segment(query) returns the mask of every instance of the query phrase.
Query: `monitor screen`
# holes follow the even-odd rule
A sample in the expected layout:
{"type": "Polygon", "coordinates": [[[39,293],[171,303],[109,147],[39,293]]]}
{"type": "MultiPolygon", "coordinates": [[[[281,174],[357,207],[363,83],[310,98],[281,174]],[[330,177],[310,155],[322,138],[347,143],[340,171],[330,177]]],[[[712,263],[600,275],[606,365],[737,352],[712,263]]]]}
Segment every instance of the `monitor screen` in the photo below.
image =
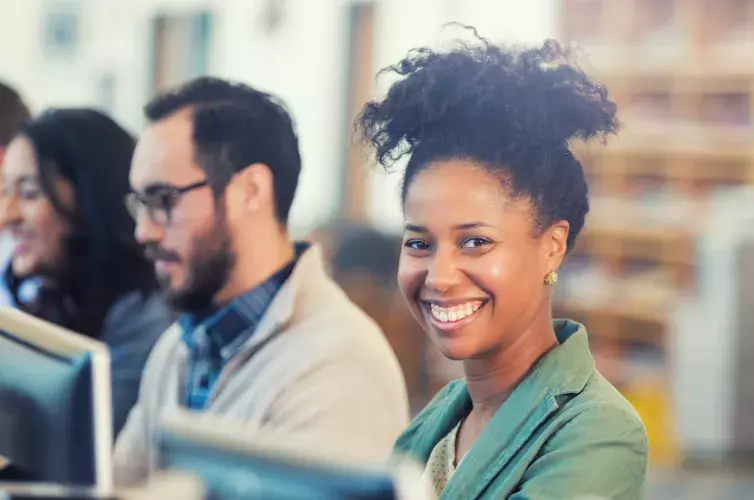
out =
{"type": "MultiPolygon", "coordinates": [[[[294,438],[284,443],[269,436],[243,437],[243,431],[224,422],[220,426],[210,420],[185,415],[173,414],[166,420],[158,433],[158,445],[161,470],[195,474],[203,481],[206,493],[205,498],[216,500],[255,499],[280,500],[328,499],[381,500],[409,498],[399,494],[400,488],[395,474],[388,467],[369,465],[329,456],[321,450],[314,451],[308,446],[299,446],[294,438]]],[[[430,498],[420,495],[411,497],[417,499],[430,498]]]]}
{"type": "Polygon", "coordinates": [[[73,333],[14,309],[0,307],[0,455],[11,464],[0,475],[5,479],[51,482],[70,485],[87,485],[109,489],[112,485],[111,476],[112,430],[108,350],[104,344],[73,333]]]}

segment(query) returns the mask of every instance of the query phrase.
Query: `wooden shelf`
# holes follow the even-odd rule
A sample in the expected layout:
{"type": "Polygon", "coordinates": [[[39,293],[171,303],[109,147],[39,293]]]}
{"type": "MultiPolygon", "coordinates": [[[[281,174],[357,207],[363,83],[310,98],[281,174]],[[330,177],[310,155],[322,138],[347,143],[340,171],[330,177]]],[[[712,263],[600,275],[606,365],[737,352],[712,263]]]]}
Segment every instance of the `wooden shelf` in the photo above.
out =
{"type": "Polygon", "coordinates": [[[590,186],[597,193],[633,196],[648,184],[685,192],[690,195],[702,194],[712,187],[750,185],[754,184],[754,151],[750,147],[710,148],[705,147],[689,148],[672,148],[672,141],[665,141],[666,147],[662,147],[663,140],[656,140],[642,147],[639,142],[622,142],[616,145],[602,148],[591,145],[573,145],[573,152],[581,161],[590,186]]]}
{"type": "MultiPolygon", "coordinates": [[[[582,163],[592,193],[643,202],[676,194],[697,202],[687,218],[697,221],[704,212],[704,201],[714,187],[754,185],[754,38],[738,35],[754,31],[754,2],[735,0],[563,0],[562,32],[566,40],[581,46],[586,57],[585,70],[606,85],[612,98],[618,103],[622,129],[618,138],[611,138],[607,145],[592,143],[573,143],[570,148],[582,163]]],[[[595,206],[574,251],[574,256],[588,257],[586,261],[617,279],[625,279],[640,265],[654,266],[682,292],[694,286],[696,267],[695,241],[698,235],[697,227],[675,227],[673,220],[667,223],[612,221],[610,212],[600,217],[601,206],[595,206]]],[[[606,307],[563,302],[555,308],[596,324],[602,337],[628,340],[655,339],[667,325],[663,309],[625,305],[606,307]]],[[[632,209],[615,211],[621,219],[632,209]]]]}
{"type": "Polygon", "coordinates": [[[574,143],[571,147],[572,152],[581,159],[586,158],[600,159],[608,157],[624,157],[629,156],[649,159],[658,158],[669,158],[685,160],[745,160],[754,163],[754,143],[750,146],[741,145],[737,147],[696,147],[692,145],[683,145],[673,142],[662,144],[648,144],[638,141],[617,141],[606,145],[596,144],[574,143]]]}
{"type": "Polygon", "coordinates": [[[693,251],[694,233],[688,230],[676,228],[667,228],[635,227],[630,228],[587,226],[579,238],[576,251],[589,253],[595,255],[609,256],[627,259],[655,261],[661,263],[674,264],[686,266],[695,266],[695,256],[693,251]]]}
{"type": "Polygon", "coordinates": [[[588,333],[592,336],[602,341],[612,341],[633,342],[645,344],[661,349],[666,349],[666,344],[667,312],[647,307],[626,305],[596,306],[589,306],[571,301],[560,301],[553,304],[554,317],[568,317],[586,324],[588,333]]]}
{"type": "Polygon", "coordinates": [[[608,86],[608,89],[629,87],[646,90],[666,90],[676,93],[685,92],[748,91],[754,78],[754,61],[748,61],[748,65],[735,64],[725,65],[717,64],[713,61],[687,60],[680,60],[669,63],[659,61],[653,64],[646,62],[646,53],[629,47],[611,49],[621,53],[622,57],[638,60],[634,65],[619,61],[607,65],[603,64],[590,69],[589,58],[589,50],[585,49],[586,64],[583,69],[592,76],[608,86]]]}
{"type": "MultiPolygon", "coordinates": [[[[585,58],[581,68],[608,87],[609,97],[617,103],[621,132],[606,145],[575,143],[570,148],[582,164],[592,194],[635,201],[638,212],[666,220],[669,227],[615,220],[633,214],[630,208],[601,212],[602,206],[595,206],[574,252],[573,269],[564,268],[562,294],[570,290],[573,297],[559,295],[553,305],[554,313],[585,323],[597,353],[606,353],[608,370],[605,375],[620,383],[619,361],[646,355],[646,346],[657,348],[662,355],[657,361],[671,371],[672,345],[667,338],[675,301],[694,289],[697,281],[696,228],[672,228],[685,217],[692,221],[703,221],[707,203],[720,187],[754,185],[754,0],[563,0],[562,32],[566,40],[582,47],[585,58]],[[668,200],[680,200],[678,205],[669,204],[667,212],[661,203],[668,200]],[[581,9],[568,12],[574,4],[581,9]]],[[[639,386],[621,388],[640,413],[648,429],[651,462],[675,462],[673,430],[664,424],[666,408],[672,407],[669,394],[655,398],[651,388],[639,386]]]]}

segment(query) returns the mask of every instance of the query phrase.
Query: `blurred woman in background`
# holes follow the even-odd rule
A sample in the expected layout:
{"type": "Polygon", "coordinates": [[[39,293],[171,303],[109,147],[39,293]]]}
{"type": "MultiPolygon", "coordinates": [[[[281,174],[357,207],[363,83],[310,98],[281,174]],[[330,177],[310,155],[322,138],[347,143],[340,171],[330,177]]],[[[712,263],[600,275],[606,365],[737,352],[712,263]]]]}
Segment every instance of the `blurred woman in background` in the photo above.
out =
{"type": "Polygon", "coordinates": [[[114,430],[117,434],[136,399],[142,369],[154,343],[172,321],[171,314],[157,295],[157,286],[150,263],[144,259],[134,239],[134,223],[122,202],[129,189],[128,175],[135,142],[131,135],[105,115],[90,109],[62,109],[49,111],[25,124],[9,145],[5,155],[0,186],[0,229],[7,229],[13,240],[13,253],[10,264],[3,272],[3,280],[17,307],[39,317],[108,344],[111,350],[114,430]]]}
{"type": "Polygon", "coordinates": [[[535,49],[511,50],[494,45],[473,32],[474,38],[445,53],[421,48],[387,69],[399,76],[384,99],[367,104],[356,124],[375,149],[378,160],[385,168],[404,155],[410,155],[403,181],[402,194],[405,228],[397,281],[415,317],[446,357],[463,362],[465,379],[451,383],[420,413],[397,443],[397,449],[427,462],[425,475],[442,499],[503,498],[528,499],[593,497],[630,500],[641,498],[647,462],[647,439],[643,424],[630,404],[595,370],[584,326],[568,320],[552,320],[550,303],[557,272],[583,226],[589,207],[583,168],[569,150],[568,142],[616,132],[616,107],[603,88],[570,63],[569,53],[552,40],[535,49]]]}
{"type": "MultiPolygon", "coordinates": [[[[20,126],[30,118],[30,111],[17,91],[7,83],[0,81],[0,174],[1,176],[3,158],[6,148],[17,132],[20,126]]],[[[0,231],[0,269],[4,269],[10,259],[12,251],[12,244],[9,237],[2,231],[0,231]]],[[[0,306],[4,306],[10,304],[10,298],[5,288],[0,283],[0,306]]]]}

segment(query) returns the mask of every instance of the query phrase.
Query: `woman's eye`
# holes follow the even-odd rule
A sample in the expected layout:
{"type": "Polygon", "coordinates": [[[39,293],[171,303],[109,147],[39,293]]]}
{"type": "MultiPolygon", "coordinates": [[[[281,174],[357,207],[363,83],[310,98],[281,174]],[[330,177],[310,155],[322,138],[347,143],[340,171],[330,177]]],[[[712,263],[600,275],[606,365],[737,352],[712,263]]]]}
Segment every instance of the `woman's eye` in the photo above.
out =
{"type": "Polygon", "coordinates": [[[404,243],[404,247],[415,250],[425,250],[429,249],[429,244],[426,242],[421,240],[417,240],[409,240],[404,243]]]}
{"type": "Polygon", "coordinates": [[[18,193],[20,198],[29,200],[34,199],[41,195],[41,190],[37,188],[29,187],[19,189],[18,193]]]}
{"type": "Polygon", "coordinates": [[[479,248],[490,244],[490,241],[484,238],[480,238],[469,238],[465,240],[462,245],[462,248],[467,249],[479,248]]]}

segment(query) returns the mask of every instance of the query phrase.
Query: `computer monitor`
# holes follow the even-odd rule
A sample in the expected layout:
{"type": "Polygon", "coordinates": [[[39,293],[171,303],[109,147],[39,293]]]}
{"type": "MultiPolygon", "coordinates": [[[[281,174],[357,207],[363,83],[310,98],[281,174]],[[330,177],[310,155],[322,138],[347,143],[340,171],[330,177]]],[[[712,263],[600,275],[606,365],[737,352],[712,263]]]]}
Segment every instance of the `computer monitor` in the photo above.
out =
{"type": "MultiPolygon", "coordinates": [[[[74,333],[15,309],[0,306],[0,454],[18,474],[10,478],[70,485],[90,486],[101,492],[112,490],[112,426],[109,352],[105,344],[74,333]]],[[[0,472],[5,479],[10,477],[0,472]]]]}
{"type": "Polygon", "coordinates": [[[159,466],[162,471],[194,474],[203,481],[206,499],[215,500],[263,499],[268,500],[336,500],[341,499],[364,500],[428,500],[434,498],[429,488],[421,480],[422,469],[416,463],[403,461],[399,466],[369,464],[317,449],[301,439],[258,434],[251,436],[240,427],[208,416],[194,416],[176,411],[163,420],[157,435],[159,466]]]}

